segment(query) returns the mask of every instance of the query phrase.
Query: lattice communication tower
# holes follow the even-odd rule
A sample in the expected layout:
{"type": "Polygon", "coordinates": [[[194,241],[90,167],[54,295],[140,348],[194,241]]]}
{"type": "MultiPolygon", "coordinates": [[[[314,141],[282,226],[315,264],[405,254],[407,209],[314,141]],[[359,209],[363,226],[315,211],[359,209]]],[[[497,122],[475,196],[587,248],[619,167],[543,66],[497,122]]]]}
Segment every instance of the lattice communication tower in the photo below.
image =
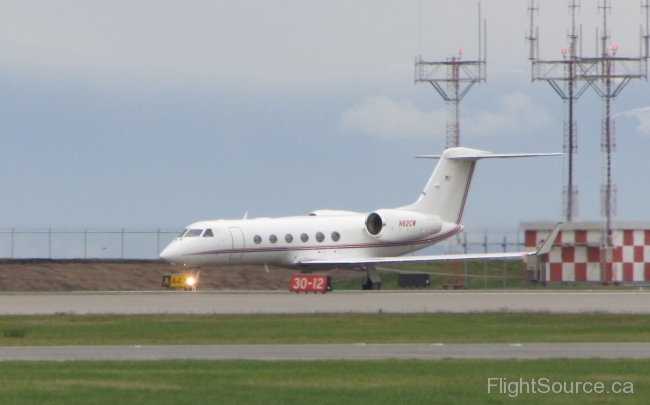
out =
{"type": "Polygon", "coordinates": [[[446,137],[446,148],[460,146],[459,104],[474,84],[484,82],[486,78],[486,20],[481,21],[481,11],[479,2],[478,15],[478,49],[479,55],[478,60],[462,60],[463,49],[458,51],[458,55],[448,58],[444,61],[425,61],[418,55],[415,64],[415,83],[426,82],[430,83],[446,102],[447,106],[446,137]]]}
{"type": "Polygon", "coordinates": [[[615,148],[615,124],[611,114],[612,102],[632,79],[647,79],[647,69],[650,39],[650,0],[644,0],[641,7],[645,17],[645,27],[640,27],[640,48],[638,57],[617,57],[618,45],[610,45],[611,36],[607,23],[607,17],[611,12],[610,0],[599,0],[598,7],[603,17],[602,36],[597,35],[596,57],[584,57],[582,53],[582,44],[581,35],[576,35],[575,22],[575,12],[581,6],[574,0],[569,0],[569,7],[572,17],[572,27],[569,36],[570,49],[561,49],[563,56],[561,60],[544,61],[539,59],[538,38],[538,29],[534,27],[533,17],[540,8],[531,0],[528,8],[531,20],[530,30],[527,37],[530,44],[530,59],[532,63],[532,80],[546,80],[568,105],[565,124],[565,151],[567,155],[567,184],[564,188],[564,211],[567,221],[571,221],[577,211],[576,207],[577,189],[573,179],[573,156],[577,149],[576,127],[573,116],[573,103],[591,86],[602,100],[601,147],[602,162],[601,171],[601,270],[603,278],[605,270],[612,260],[612,223],[615,215],[616,189],[612,174],[612,159],[615,148]],[[564,89],[557,82],[564,82],[564,89]],[[580,46],[580,51],[578,56],[578,42],[580,46]]]}

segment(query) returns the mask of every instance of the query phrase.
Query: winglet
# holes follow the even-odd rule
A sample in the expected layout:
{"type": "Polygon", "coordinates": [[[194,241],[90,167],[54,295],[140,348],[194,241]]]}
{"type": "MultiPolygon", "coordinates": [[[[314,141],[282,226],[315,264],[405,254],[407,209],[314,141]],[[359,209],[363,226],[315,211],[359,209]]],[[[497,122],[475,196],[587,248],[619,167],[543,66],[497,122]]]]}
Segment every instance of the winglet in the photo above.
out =
{"type": "Polygon", "coordinates": [[[561,229],[562,223],[563,222],[559,222],[555,227],[547,238],[537,251],[530,255],[540,255],[549,253],[558,234],[561,229]]]}

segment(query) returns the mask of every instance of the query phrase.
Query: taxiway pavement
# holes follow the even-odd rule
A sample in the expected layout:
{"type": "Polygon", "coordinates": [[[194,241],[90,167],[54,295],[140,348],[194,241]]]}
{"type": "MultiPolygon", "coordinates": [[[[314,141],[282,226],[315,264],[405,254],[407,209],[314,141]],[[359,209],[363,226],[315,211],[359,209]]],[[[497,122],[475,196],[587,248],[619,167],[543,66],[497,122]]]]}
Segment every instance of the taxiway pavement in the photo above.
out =
{"type": "Polygon", "coordinates": [[[596,290],[580,291],[427,291],[346,291],[323,294],[298,294],[281,291],[271,292],[225,292],[221,291],[181,292],[95,292],[61,293],[0,293],[0,315],[41,315],[61,313],[89,314],[208,314],[285,313],[374,313],[378,312],[399,313],[510,311],[519,312],[581,313],[588,312],[650,314],[650,291],[602,291],[596,290]]]}
{"type": "Polygon", "coordinates": [[[220,345],[190,346],[116,346],[0,347],[0,361],[99,361],[103,360],[118,361],[147,361],[187,359],[196,360],[345,360],[414,359],[426,360],[455,359],[539,359],[562,358],[630,358],[635,359],[650,358],[650,343],[544,343],[522,344],[435,344],[324,344],[302,345],[220,345]]]}

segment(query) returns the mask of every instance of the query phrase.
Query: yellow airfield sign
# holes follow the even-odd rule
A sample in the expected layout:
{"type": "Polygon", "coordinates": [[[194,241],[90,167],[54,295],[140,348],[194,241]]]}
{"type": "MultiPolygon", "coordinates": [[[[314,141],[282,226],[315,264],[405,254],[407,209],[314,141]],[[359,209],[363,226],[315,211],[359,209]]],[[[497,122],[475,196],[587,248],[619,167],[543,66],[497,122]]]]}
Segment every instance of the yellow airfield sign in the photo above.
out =
{"type": "Polygon", "coordinates": [[[164,275],[163,277],[162,286],[169,288],[184,288],[193,286],[195,282],[195,278],[191,275],[186,275],[182,274],[180,275],[164,275]]]}

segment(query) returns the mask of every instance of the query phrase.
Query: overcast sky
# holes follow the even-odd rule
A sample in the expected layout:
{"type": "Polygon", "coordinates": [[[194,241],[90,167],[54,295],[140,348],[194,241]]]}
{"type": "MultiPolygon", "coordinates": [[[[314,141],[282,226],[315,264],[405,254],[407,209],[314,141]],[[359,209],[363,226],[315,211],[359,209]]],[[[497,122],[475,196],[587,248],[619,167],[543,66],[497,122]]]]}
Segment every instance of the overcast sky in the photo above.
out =
{"type": "MultiPolygon", "coordinates": [[[[412,158],[418,154],[439,154],[444,148],[445,104],[431,86],[414,83],[414,59],[441,60],[463,50],[463,59],[477,58],[477,1],[457,0],[387,1],[368,0],[322,1],[21,1],[0,1],[0,227],[182,227],[198,219],[239,218],[248,210],[250,217],[306,214],[315,209],[343,209],[363,211],[408,204],[416,199],[436,163],[412,158]]],[[[524,0],[483,0],[482,11],[488,30],[488,81],[471,89],[461,105],[461,145],[496,152],[544,152],[563,151],[563,105],[547,83],[531,81],[525,33],[530,23],[524,0]]],[[[469,229],[516,229],[520,221],[562,220],[563,158],[480,161],[463,221],[469,229]]],[[[615,101],[617,147],[614,177],[618,187],[618,220],[649,220],[650,86],[644,81],[631,83],[615,101]]],[[[599,220],[601,102],[590,89],[577,104],[579,151],[577,162],[580,220],[599,220]]],[[[540,30],[540,55],[547,59],[560,58],[569,23],[566,0],[542,0],[536,22],[540,30]]],[[[619,44],[619,55],[638,57],[639,27],[644,21],[637,1],[616,2],[608,18],[613,44],[619,44]]],[[[583,26],[583,54],[594,55],[596,29],[601,23],[596,0],[583,0],[577,22],[583,26]]]]}

